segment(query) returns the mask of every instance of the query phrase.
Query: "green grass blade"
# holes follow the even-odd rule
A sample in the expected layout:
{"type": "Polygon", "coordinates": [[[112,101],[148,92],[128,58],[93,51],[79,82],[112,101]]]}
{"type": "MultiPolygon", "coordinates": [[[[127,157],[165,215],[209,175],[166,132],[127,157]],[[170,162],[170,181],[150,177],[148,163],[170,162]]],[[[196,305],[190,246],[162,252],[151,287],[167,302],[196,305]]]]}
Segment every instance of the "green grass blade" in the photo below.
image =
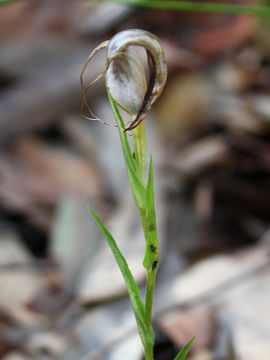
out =
{"type": "Polygon", "coordinates": [[[195,338],[194,336],[191,340],[182,350],[174,359],[175,360],[185,360],[187,356],[191,346],[195,339],[195,338]]]}
{"type": "Polygon", "coordinates": [[[153,343],[153,338],[152,334],[148,332],[144,320],[144,313],[145,311],[144,306],[141,300],[140,292],[131,272],[125,259],[117,245],[113,237],[93,211],[88,207],[89,211],[95,220],[100,229],[105,237],[110,247],[125,281],[125,282],[131,302],[133,308],[137,323],[138,328],[144,347],[149,346],[149,343],[153,343]]]}
{"type": "Polygon", "coordinates": [[[19,0],[0,0],[0,5],[5,5],[3,4],[11,3],[19,0]]]}
{"type": "Polygon", "coordinates": [[[159,0],[95,0],[98,1],[107,1],[119,3],[137,7],[156,9],[172,10],[177,11],[193,12],[212,13],[229,14],[234,15],[238,15],[245,14],[243,15],[262,16],[270,16],[270,8],[265,6],[255,6],[239,5],[223,3],[194,2],[192,1],[175,1],[167,0],[169,1],[159,0]]]}

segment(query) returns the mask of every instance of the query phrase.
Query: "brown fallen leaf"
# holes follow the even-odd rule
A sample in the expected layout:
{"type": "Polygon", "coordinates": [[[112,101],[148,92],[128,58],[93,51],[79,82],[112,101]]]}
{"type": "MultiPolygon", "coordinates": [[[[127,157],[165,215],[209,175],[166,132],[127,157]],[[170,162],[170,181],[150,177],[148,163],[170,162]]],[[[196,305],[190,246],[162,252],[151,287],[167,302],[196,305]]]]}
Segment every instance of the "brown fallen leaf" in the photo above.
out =
{"type": "Polygon", "coordinates": [[[57,35],[69,35],[74,33],[74,24],[79,15],[79,11],[80,5],[74,0],[70,0],[64,1],[60,0],[48,1],[41,0],[37,2],[34,0],[22,0],[22,1],[9,4],[1,8],[0,19],[0,33],[2,38],[4,39],[8,38],[14,40],[19,40],[23,38],[32,38],[52,32],[57,35]]]}
{"type": "Polygon", "coordinates": [[[35,297],[45,286],[45,278],[42,274],[37,272],[35,268],[28,267],[20,267],[20,265],[27,264],[33,262],[33,258],[27,250],[21,243],[20,239],[14,232],[5,230],[0,233],[0,285],[1,289],[0,302],[0,313],[1,323],[11,327],[18,325],[27,326],[32,325],[41,320],[42,319],[29,311],[26,306],[27,302],[35,297]],[[13,267],[13,269],[9,268],[8,265],[18,265],[13,267]]]}
{"type": "Polygon", "coordinates": [[[33,4],[33,0],[22,0],[24,1],[15,2],[5,6],[1,7],[0,18],[0,30],[1,38],[5,39],[7,36],[9,37],[16,33],[18,29],[22,27],[26,17],[33,4]]]}
{"type": "Polygon", "coordinates": [[[202,55],[207,56],[212,56],[216,54],[237,46],[249,38],[253,32],[255,28],[255,21],[250,17],[239,16],[238,18],[229,21],[225,24],[220,26],[215,29],[208,29],[197,35],[197,37],[193,44],[195,52],[196,51],[202,55]]]}
{"type": "Polygon", "coordinates": [[[0,186],[0,197],[2,202],[6,208],[28,214],[34,221],[42,224],[47,225],[50,215],[49,209],[57,202],[59,198],[65,194],[75,194],[80,195],[84,198],[92,198],[98,196],[100,188],[98,172],[93,165],[76,155],[68,151],[64,148],[57,148],[47,145],[36,138],[32,137],[24,138],[17,142],[15,147],[7,153],[0,153],[0,174],[2,180],[0,186]]]}
{"type": "Polygon", "coordinates": [[[215,329],[214,320],[214,312],[213,308],[200,305],[194,308],[190,309],[186,311],[173,311],[170,313],[164,315],[159,319],[158,323],[161,328],[168,337],[173,341],[177,348],[181,349],[194,336],[196,337],[196,341],[194,342],[193,349],[196,350],[204,348],[210,345],[213,335],[215,329]]]}
{"type": "Polygon", "coordinates": [[[211,257],[198,263],[190,268],[185,274],[181,274],[178,279],[173,283],[171,292],[169,291],[167,296],[175,303],[181,304],[186,308],[192,309],[196,305],[203,303],[206,307],[210,308],[218,305],[215,315],[221,325],[223,321],[229,326],[231,337],[233,344],[233,351],[238,359],[252,360],[257,359],[264,360],[269,359],[270,347],[270,341],[269,327],[270,315],[268,301],[270,288],[269,276],[270,278],[269,263],[269,244],[265,241],[262,245],[239,252],[234,255],[219,256],[211,257]]]}
{"type": "MultiPolygon", "coordinates": [[[[253,17],[241,16],[234,16],[223,14],[204,14],[196,12],[183,12],[160,10],[159,11],[146,9],[138,11],[131,20],[132,26],[137,26],[156,33],[165,38],[169,38],[178,45],[186,49],[193,51],[206,60],[210,57],[229,51],[245,42],[253,35],[257,21],[253,17]]],[[[240,0],[233,0],[231,4],[243,4],[244,2],[240,0]]],[[[208,2],[221,3],[223,1],[212,0],[208,2]]]]}

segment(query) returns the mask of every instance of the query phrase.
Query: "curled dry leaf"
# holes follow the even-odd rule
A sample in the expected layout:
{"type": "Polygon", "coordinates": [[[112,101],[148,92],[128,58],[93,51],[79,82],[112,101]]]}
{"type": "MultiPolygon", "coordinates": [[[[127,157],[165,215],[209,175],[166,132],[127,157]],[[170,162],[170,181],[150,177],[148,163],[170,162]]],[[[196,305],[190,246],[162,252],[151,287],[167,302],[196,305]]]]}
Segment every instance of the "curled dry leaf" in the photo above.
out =
{"type": "Polygon", "coordinates": [[[149,32],[137,29],[123,31],[117,34],[109,41],[105,41],[93,50],[86,62],[81,73],[81,83],[84,97],[81,112],[86,108],[93,117],[86,119],[96,120],[100,120],[94,115],[86,101],[86,91],[105,74],[107,91],[118,105],[131,115],[133,120],[124,131],[132,130],[143,121],[154,103],[160,95],[165,85],[167,77],[167,66],[164,51],[158,38],[149,32]],[[85,70],[87,66],[96,52],[106,47],[106,69],[87,86],[84,85],[83,76],[85,70]],[[148,62],[149,76],[149,80],[147,85],[146,76],[142,60],[136,55],[135,46],[142,47],[146,51],[148,62]]]}

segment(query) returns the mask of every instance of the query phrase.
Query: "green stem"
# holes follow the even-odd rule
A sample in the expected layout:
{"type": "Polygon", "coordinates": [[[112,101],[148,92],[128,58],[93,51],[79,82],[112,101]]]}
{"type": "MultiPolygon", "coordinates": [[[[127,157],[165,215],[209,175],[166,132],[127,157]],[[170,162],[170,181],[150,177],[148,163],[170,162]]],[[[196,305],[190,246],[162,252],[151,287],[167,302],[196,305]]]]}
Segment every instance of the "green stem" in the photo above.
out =
{"type": "MultiPolygon", "coordinates": [[[[153,300],[156,278],[156,267],[158,263],[158,246],[154,208],[149,211],[150,207],[146,203],[144,208],[139,210],[146,241],[146,252],[151,259],[150,262],[150,269],[148,263],[147,270],[146,288],[145,309],[145,323],[149,332],[153,332],[151,324],[153,300]],[[155,249],[154,254],[151,250],[155,249]]],[[[140,125],[133,130],[134,148],[135,160],[137,165],[139,176],[143,184],[146,185],[147,163],[145,128],[144,120],[140,125]]],[[[147,350],[147,353],[145,354],[145,358],[151,360],[153,359],[153,346],[147,350]]]]}
{"type": "Polygon", "coordinates": [[[145,126],[144,121],[142,121],[139,126],[138,126],[133,130],[134,148],[135,160],[137,164],[138,168],[139,177],[141,181],[144,185],[146,184],[147,164],[146,142],[145,131],[145,126]]]}
{"type": "Polygon", "coordinates": [[[149,331],[153,328],[151,326],[152,310],[154,293],[156,280],[156,276],[159,260],[159,249],[156,225],[155,209],[148,207],[148,213],[144,221],[146,241],[146,252],[144,262],[144,264],[147,269],[147,283],[145,303],[145,322],[146,326],[149,331]]]}
{"type": "Polygon", "coordinates": [[[145,319],[146,325],[149,330],[151,329],[151,321],[152,313],[153,299],[155,286],[156,276],[156,271],[148,270],[147,273],[147,288],[145,306],[145,319]]]}
{"type": "Polygon", "coordinates": [[[270,8],[265,6],[240,5],[221,3],[200,2],[190,1],[175,1],[167,0],[169,1],[159,0],[99,0],[95,0],[100,2],[105,1],[115,2],[137,7],[156,9],[172,10],[177,11],[194,12],[211,13],[215,13],[237,15],[266,16],[270,16],[270,8]]]}
{"type": "Polygon", "coordinates": [[[154,358],[153,351],[153,347],[148,347],[150,348],[145,349],[145,360],[153,360],[154,358]]]}
{"type": "Polygon", "coordinates": [[[0,0],[0,5],[4,5],[5,4],[17,1],[18,0],[0,0]]]}

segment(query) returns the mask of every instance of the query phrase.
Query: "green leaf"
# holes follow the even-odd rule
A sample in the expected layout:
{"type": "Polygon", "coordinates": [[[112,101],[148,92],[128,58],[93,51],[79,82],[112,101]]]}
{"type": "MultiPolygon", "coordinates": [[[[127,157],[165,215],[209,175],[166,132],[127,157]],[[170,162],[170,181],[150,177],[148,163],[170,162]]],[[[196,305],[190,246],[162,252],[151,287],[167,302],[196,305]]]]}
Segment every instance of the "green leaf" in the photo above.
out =
{"type": "Polygon", "coordinates": [[[195,339],[195,338],[194,336],[191,340],[181,351],[174,359],[175,360],[185,360],[187,355],[189,351],[191,346],[195,339]]]}
{"type": "Polygon", "coordinates": [[[122,129],[124,129],[124,123],[115,102],[111,96],[109,92],[108,91],[108,96],[113,112],[119,131],[121,143],[124,155],[126,161],[128,161],[132,168],[135,170],[136,168],[132,153],[129,144],[126,132],[122,129]]]}
{"type": "Polygon", "coordinates": [[[100,2],[103,1],[107,1],[114,2],[137,7],[156,9],[173,10],[177,11],[194,12],[211,13],[215,13],[237,15],[242,14],[256,16],[270,16],[270,8],[265,6],[260,6],[240,5],[221,3],[200,2],[188,1],[175,1],[167,0],[169,1],[159,0],[99,0],[95,0],[100,2]]]}
{"type": "Polygon", "coordinates": [[[129,180],[132,193],[137,206],[140,209],[144,208],[145,200],[145,189],[143,185],[137,175],[137,168],[128,141],[126,132],[123,130],[124,126],[123,120],[115,103],[108,91],[108,96],[113,112],[115,119],[117,123],[123,152],[127,170],[129,180]]]}
{"type": "Polygon", "coordinates": [[[140,293],[139,289],[136,283],[125,259],[117,245],[113,237],[93,211],[88,207],[89,212],[90,212],[106,239],[110,247],[119,267],[124,279],[135,315],[139,332],[143,343],[144,347],[148,347],[149,345],[153,343],[153,334],[149,333],[146,327],[144,320],[144,313],[145,311],[144,306],[141,300],[140,293]]]}

